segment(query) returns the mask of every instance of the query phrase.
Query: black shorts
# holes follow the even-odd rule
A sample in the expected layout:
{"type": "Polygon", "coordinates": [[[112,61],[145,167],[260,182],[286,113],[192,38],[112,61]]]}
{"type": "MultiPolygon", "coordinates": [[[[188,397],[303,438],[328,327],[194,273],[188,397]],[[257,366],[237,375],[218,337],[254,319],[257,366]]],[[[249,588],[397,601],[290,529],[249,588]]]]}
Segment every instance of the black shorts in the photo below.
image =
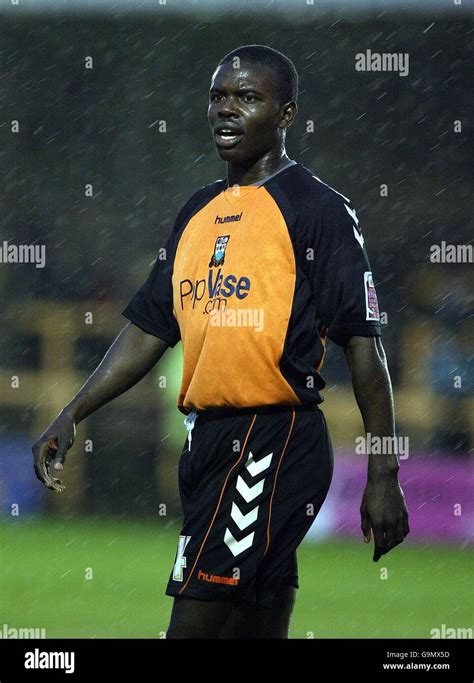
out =
{"type": "Polygon", "coordinates": [[[174,567],[167,585],[166,595],[185,596],[205,600],[248,600],[270,607],[274,595],[283,584],[298,587],[296,550],[315,518],[328,492],[333,472],[333,454],[324,414],[317,406],[279,407],[270,406],[266,408],[199,412],[191,433],[191,443],[187,440],[179,461],[179,487],[184,516],[174,567]]]}

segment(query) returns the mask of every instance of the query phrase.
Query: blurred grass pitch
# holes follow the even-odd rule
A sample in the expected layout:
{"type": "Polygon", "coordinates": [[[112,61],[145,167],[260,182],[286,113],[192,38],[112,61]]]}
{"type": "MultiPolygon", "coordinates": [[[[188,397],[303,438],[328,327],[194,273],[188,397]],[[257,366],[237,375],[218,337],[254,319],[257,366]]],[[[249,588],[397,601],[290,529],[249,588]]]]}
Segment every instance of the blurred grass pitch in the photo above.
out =
{"type": "MultiPolygon", "coordinates": [[[[165,596],[164,591],[174,560],[179,529],[178,523],[100,520],[86,519],[55,522],[49,519],[24,522],[10,520],[0,525],[1,568],[0,577],[0,634],[4,625],[16,628],[46,628],[46,638],[164,638],[173,599],[165,596]]],[[[361,541],[339,541],[303,544],[298,551],[300,586],[291,628],[291,638],[430,638],[431,629],[442,627],[466,628],[473,626],[473,606],[469,578],[472,567],[472,552],[453,546],[413,545],[408,541],[375,564],[371,559],[371,549],[361,541]]]]}

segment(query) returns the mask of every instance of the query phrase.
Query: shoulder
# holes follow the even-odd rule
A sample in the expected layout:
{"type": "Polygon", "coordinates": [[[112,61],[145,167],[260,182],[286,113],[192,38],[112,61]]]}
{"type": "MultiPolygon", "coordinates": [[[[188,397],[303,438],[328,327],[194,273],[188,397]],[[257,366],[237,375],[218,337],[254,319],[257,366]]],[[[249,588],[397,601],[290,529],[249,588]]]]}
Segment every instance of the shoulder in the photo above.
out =
{"type": "Polygon", "coordinates": [[[356,230],[359,235],[358,220],[355,211],[349,198],[323,181],[312,171],[301,164],[297,164],[288,172],[275,177],[275,182],[269,183],[267,188],[277,203],[285,221],[296,252],[303,253],[309,246],[318,248],[324,244],[329,248],[336,241],[352,240],[356,230]]]}
{"type": "Polygon", "coordinates": [[[314,220],[327,214],[346,213],[345,207],[353,208],[349,198],[323,181],[314,173],[299,162],[288,172],[275,177],[274,182],[268,183],[267,188],[281,208],[288,216],[300,222],[305,219],[314,220]]]}
{"type": "Polygon", "coordinates": [[[189,197],[181,207],[176,218],[175,229],[178,230],[183,229],[185,225],[196,212],[198,211],[222,191],[225,186],[225,180],[220,179],[199,188],[189,197]]]}

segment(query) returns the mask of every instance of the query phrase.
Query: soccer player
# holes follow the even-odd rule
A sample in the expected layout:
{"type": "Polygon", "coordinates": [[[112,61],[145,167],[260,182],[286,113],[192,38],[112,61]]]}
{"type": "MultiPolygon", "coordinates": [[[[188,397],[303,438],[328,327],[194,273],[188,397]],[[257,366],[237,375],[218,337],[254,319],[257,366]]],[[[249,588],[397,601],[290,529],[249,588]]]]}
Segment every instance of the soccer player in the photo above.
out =
{"type": "MultiPolygon", "coordinates": [[[[60,493],[65,487],[57,475],[74,440],[76,424],[140,380],[156,364],[167,348],[182,342],[184,365],[178,407],[184,414],[188,434],[179,462],[179,484],[184,520],[166,593],[175,598],[167,638],[287,638],[298,582],[296,550],[317,515],[330,487],[334,458],[325,419],[319,407],[324,381],[320,375],[327,337],[343,348],[351,374],[354,392],[367,432],[379,436],[394,436],[394,410],[390,378],[382,342],[376,291],[357,216],[351,202],[285,153],[285,136],[296,115],[298,79],[294,64],[283,54],[266,46],[250,45],[231,51],[219,63],[212,77],[208,116],[217,151],[227,167],[226,177],[197,190],[180,210],[166,246],[166,259],[157,259],[149,277],[124,310],[129,321],[90,378],[33,447],[36,474],[47,487],[60,493]]],[[[409,531],[407,510],[397,474],[399,466],[396,454],[369,455],[367,483],[361,505],[361,528],[367,544],[374,537],[374,562],[401,542],[409,531]]]]}

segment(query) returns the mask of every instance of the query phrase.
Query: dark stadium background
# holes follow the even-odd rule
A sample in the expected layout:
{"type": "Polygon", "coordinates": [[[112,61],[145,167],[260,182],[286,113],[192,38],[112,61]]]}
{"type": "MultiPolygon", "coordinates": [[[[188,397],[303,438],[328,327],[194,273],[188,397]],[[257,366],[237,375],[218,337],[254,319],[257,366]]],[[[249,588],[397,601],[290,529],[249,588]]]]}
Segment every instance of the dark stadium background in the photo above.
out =
{"type": "Polygon", "coordinates": [[[299,115],[287,138],[287,153],[354,202],[365,237],[382,311],[386,314],[383,336],[395,391],[398,434],[409,437],[410,453],[401,474],[412,516],[412,532],[405,543],[375,566],[357,526],[362,477],[353,442],[363,429],[340,348],[330,345],[323,374],[327,382],[324,405],[339,466],[334,495],[300,551],[300,593],[293,622],[292,637],[429,637],[433,628],[473,628],[473,613],[467,590],[473,515],[468,489],[472,468],[474,397],[472,263],[437,264],[430,261],[431,245],[472,243],[472,158],[469,152],[473,105],[471,82],[473,35],[468,3],[406,3],[400,12],[389,2],[322,3],[319,9],[299,2],[277,3],[266,8],[258,3],[144,3],[149,11],[138,11],[142,3],[83,3],[83,11],[73,10],[78,3],[24,3],[19,7],[0,4],[0,167],[2,171],[0,242],[46,246],[46,268],[0,262],[0,556],[0,628],[45,628],[47,637],[162,637],[172,602],[162,594],[172,565],[179,530],[180,508],[176,487],[178,458],[186,433],[175,404],[179,373],[179,348],[170,353],[141,384],[81,424],[64,476],[69,491],[62,498],[42,489],[33,475],[31,445],[90,373],[124,323],[119,311],[142,283],[182,204],[195,189],[225,175],[225,168],[216,155],[206,118],[207,93],[214,66],[225,53],[241,44],[264,43],[282,51],[293,60],[300,75],[299,115]],[[409,54],[409,74],[355,71],[355,54],[367,51],[409,54]],[[351,503],[346,522],[339,524],[343,501],[351,503]],[[19,121],[19,132],[13,134],[11,121],[19,121]],[[84,68],[87,57],[93,58],[93,69],[84,68]],[[381,196],[380,185],[388,185],[388,196],[381,196]],[[54,593],[54,608],[44,598],[54,593]],[[90,183],[94,197],[84,194],[90,183]]]}

